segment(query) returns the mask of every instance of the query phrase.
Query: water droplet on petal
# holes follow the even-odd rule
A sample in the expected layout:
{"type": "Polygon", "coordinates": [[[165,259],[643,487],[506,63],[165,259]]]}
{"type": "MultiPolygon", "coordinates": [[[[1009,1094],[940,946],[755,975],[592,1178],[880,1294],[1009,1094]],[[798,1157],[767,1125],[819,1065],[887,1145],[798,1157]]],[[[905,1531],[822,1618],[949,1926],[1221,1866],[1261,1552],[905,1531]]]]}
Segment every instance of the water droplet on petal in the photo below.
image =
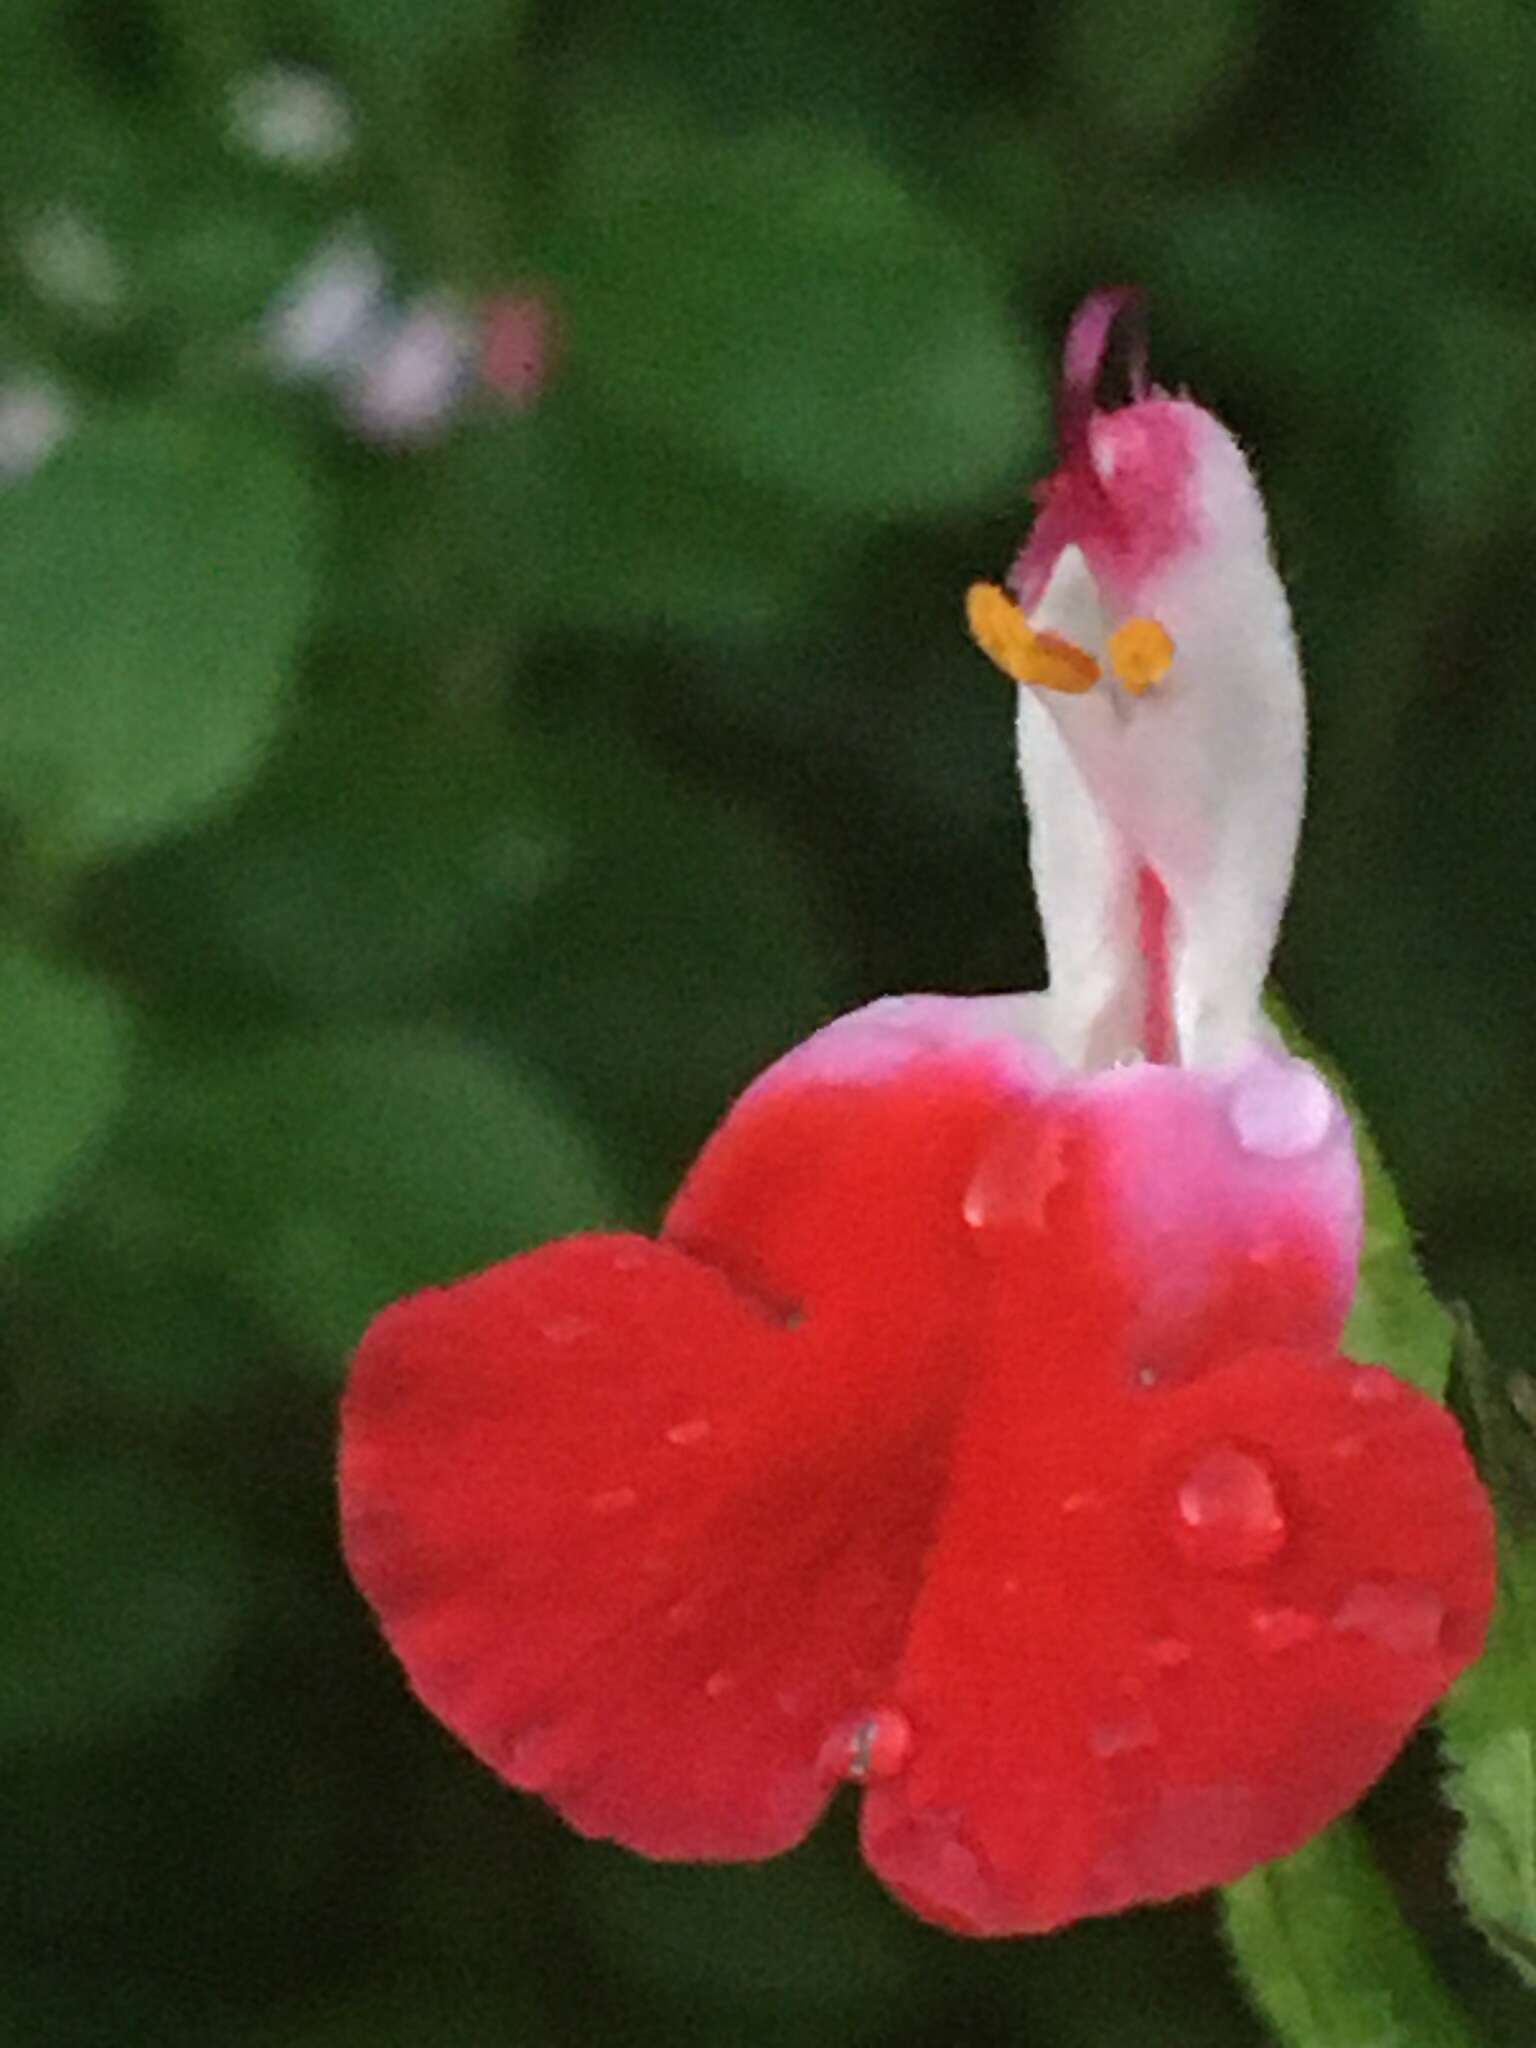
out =
{"type": "Polygon", "coordinates": [[[1362,1406],[1388,1405],[1399,1400],[1404,1391],[1404,1383],[1386,1368],[1363,1366],[1352,1370],[1348,1390],[1351,1400],[1362,1406]]]}
{"type": "Polygon", "coordinates": [[[912,1730],[906,1715],[896,1708],[882,1708],[844,1723],[829,1736],[820,1753],[819,1768],[825,1776],[860,1783],[893,1778],[907,1765],[912,1749],[912,1730]]]}
{"type": "Polygon", "coordinates": [[[1107,1759],[1151,1748],[1159,1742],[1159,1730],[1149,1714],[1133,1712],[1097,1724],[1089,1731],[1089,1749],[1096,1757],[1107,1759]]]}
{"type": "Polygon", "coordinates": [[[589,1505],[593,1513],[604,1516],[616,1515],[627,1511],[637,1505],[638,1495],[634,1488],[626,1486],[598,1492],[589,1497],[589,1505]]]}
{"type": "Polygon", "coordinates": [[[1091,1488],[1074,1492],[1062,1498],[1061,1512],[1070,1516],[1103,1506],[1103,1494],[1091,1488]]]}
{"type": "Polygon", "coordinates": [[[1066,1129],[1061,1123],[1043,1124],[1038,1118],[1007,1125],[983,1154],[962,1199],[962,1218],[973,1230],[996,1226],[1039,1230],[1045,1226],[1048,1198],[1066,1180],[1068,1171],[1065,1157],[1066,1129]]]}
{"type": "Polygon", "coordinates": [[[701,1443],[712,1434],[712,1423],[706,1418],[701,1416],[677,1423],[664,1432],[666,1441],[676,1446],[685,1447],[701,1443]]]}
{"type": "Polygon", "coordinates": [[[714,1672],[705,1680],[704,1691],[707,1697],[713,1700],[722,1698],[734,1689],[737,1683],[736,1675],[728,1670],[722,1669],[714,1672]]]}
{"type": "Polygon", "coordinates": [[[1407,1581],[1363,1581],[1352,1589],[1332,1618],[1337,1632],[1361,1635],[1392,1652],[1406,1656],[1430,1654],[1438,1649],[1447,1612],[1443,1598],[1430,1587],[1407,1581]]]}
{"type": "Polygon", "coordinates": [[[549,1342],[558,1345],[573,1343],[593,1334],[595,1326],[588,1318],[575,1315],[562,1315],[551,1318],[541,1326],[542,1335],[549,1342]]]}
{"type": "Polygon", "coordinates": [[[1200,1453],[1190,1466],[1176,1493],[1175,1541],[1188,1564],[1216,1571],[1247,1570],[1268,1562],[1284,1546],[1289,1532],[1273,1473],[1262,1459],[1234,1444],[1217,1444],[1200,1453]]]}
{"type": "Polygon", "coordinates": [[[512,1783],[529,1792],[541,1792],[550,1788],[558,1777],[562,1760],[563,1737],[559,1729],[535,1724],[524,1729],[501,1746],[498,1767],[512,1783]]]}
{"type": "Polygon", "coordinates": [[[1315,1638],[1322,1625],[1317,1616],[1292,1607],[1256,1610],[1250,1617],[1249,1628],[1255,1647],[1266,1652],[1282,1652],[1299,1646],[1315,1638]]]}
{"type": "Polygon", "coordinates": [[[1244,1151],[1275,1159],[1296,1159],[1319,1148],[1332,1130],[1338,1105],[1322,1077],[1303,1061],[1266,1058],[1257,1063],[1238,1080],[1228,1101],[1228,1111],[1237,1141],[1244,1151]]]}
{"type": "Polygon", "coordinates": [[[1153,1640],[1148,1646],[1147,1653],[1149,1660],[1160,1669],[1167,1670],[1177,1669],[1188,1663],[1192,1655],[1192,1649],[1189,1643],[1178,1637],[1164,1636],[1153,1640]]]}

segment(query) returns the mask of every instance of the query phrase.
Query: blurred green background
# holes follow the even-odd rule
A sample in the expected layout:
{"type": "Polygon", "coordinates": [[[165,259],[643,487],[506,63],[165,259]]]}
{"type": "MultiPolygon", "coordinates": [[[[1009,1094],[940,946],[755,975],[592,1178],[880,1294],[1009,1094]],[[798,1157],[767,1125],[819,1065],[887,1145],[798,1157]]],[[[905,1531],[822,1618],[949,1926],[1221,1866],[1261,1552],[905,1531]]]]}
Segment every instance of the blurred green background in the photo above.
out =
{"type": "MultiPolygon", "coordinates": [[[[1004,568],[1048,452],[1048,362],[1073,302],[1096,283],[1138,280],[1151,292],[1154,374],[1197,391],[1257,450],[1310,664],[1315,740],[1310,829],[1278,969],[1293,1006],[1346,1067],[1396,1169],[1435,1284],[1474,1302],[1494,1351],[1528,1362],[1536,1220],[1536,834],[1531,542],[1536,461],[1536,14],[1514,0],[1041,0],[752,0],[0,0],[0,1575],[0,2042],[74,2047],[459,2048],[463,2045],[1256,2044],[1205,1907],[1135,1916],[1040,1942],[969,1946],[912,1923],[859,1872],[845,1813],[797,1856],[753,1872],[659,1870],[575,1839],[481,1771],[411,1703],[337,1563],[330,1487],[334,1405],[348,1345],[391,1295],[589,1221],[651,1222],[697,1143],[754,1070],[838,1009],[888,989],[1030,986],[1041,973],[1010,760],[1008,691],[963,640],[960,592],[1004,568]]],[[[1528,2042],[1512,1984],[1462,1930],[1440,1872],[1448,1828],[1422,1742],[1370,1808],[1378,1844],[1416,1919],[1491,2042],[1528,2042]]]]}

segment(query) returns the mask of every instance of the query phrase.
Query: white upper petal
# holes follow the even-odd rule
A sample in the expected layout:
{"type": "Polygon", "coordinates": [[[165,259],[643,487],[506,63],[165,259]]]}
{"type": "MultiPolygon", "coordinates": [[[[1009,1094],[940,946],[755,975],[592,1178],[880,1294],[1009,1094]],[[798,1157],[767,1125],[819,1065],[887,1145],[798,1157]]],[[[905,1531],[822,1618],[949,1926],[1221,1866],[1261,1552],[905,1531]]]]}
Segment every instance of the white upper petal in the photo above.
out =
{"type": "MultiPolygon", "coordinates": [[[[1021,762],[1034,833],[1032,858],[1050,960],[1052,997],[1060,1004],[1065,1056],[1094,1066],[1119,1057],[1120,1017],[1142,986],[1135,901],[1136,870],[1152,868],[1170,898],[1170,992],[1180,1060],[1187,1065],[1220,1065],[1265,1032],[1259,1002],[1292,872],[1304,792],[1305,715],[1300,670],[1285,596],[1270,557],[1262,502],[1237,444],[1210,415],[1191,405],[1158,401],[1187,436],[1188,473],[1174,480],[1187,519],[1178,543],[1126,568],[1124,553],[1093,531],[1061,551],[1031,622],[1086,646],[1106,667],[1101,682],[1080,697],[1027,689],[1019,720],[1021,762]],[[1133,615],[1157,619],[1176,649],[1168,677],[1137,697],[1108,671],[1107,641],[1114,628],[1133,615]]],[[[1090,430],[1090,450],[1113,492],[1116,426],[1123,414],[1102,415],[1090,430]]]]}

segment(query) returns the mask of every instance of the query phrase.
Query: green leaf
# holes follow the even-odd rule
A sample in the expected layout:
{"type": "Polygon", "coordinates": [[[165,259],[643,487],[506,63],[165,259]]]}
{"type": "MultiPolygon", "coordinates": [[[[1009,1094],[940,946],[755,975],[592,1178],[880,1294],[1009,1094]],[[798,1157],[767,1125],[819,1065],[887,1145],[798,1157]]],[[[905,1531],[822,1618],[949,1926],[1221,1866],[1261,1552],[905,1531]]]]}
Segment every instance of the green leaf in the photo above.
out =
{"type": "Polygon", "coordinates": [[[1495,1948],[1536,1988],[1536,1385],[1527,1374],[1500,1375],[1480,1345],[1467,1317],[1458,1324],[1452,1388],[1498,1513],[1500,1544],[1500,1595],[1489,1641],[1479,1662],[1463,1676],[1439,1712],[1451,1769],[1447,1789],[1464,1822],[1452,1869],[1469,1914],[1495,1948]]]}
{"type": "Polygon", "coordinates": [[[1476,2048],[1476,2037],[1440,1985],[1403,1918],[1356,1822],[1341,1821],[1291,1856],[1269,1864],[1226,1888],[1222,1898],[1225,1929],[1238,1969],[1255,2003],[1287,2048],[1476,2048]]]}
{"type": "Polygon", "coordinates": [[[439,698],[426,705],[377,686],[394,675],[377,653],[371,665],[329,664],[317,678],[326,693],[297,723],[270,769],[239,808],[189,841],[160,848],[133,869],[119,915],[139,920],[138,956],[173,985],[185,984],[187,959],[196,956],[204,1002],[218,988],[238,1011],[275,997],[313,1011],[379,1017],[419,999],[452,969],[497,937],[561,865],[571,829],[538,800],[499,722],[455,717],[439,698]]]}
{"type": "Polygon", "coordinates": [[[63,1195],[73,1175],[118,1108],[123,1094],[126,1060],[126,1023],[112,994],[89,978],[15,945],[0,945],[0,1112],[4,1121],[0,1144],[0,1242],[13,1241],[35,1224],[63,1195]]]}
{"type": "Polygon", "coordinates": [[[1265,1005],[1290,1049],[1323,1071],[1350,1114],[1365,1196],[1362,1256],[1356,1291],[1341,1348],[1354,1359],[1383,1365],[1437,1400],[1444,1397],[1452,1350],[1453,1320],[1431,1291],[1417,1259],[1412,1231],[1372,1134],[1338,1066],[1314,1046],[1279,997],[1271,991],[1265,1005]]]}
{"type": "Polygon", "coordinates": [[[869,517],[932,514],[976,503],[1026,478],[1041,455],[1045,424],[1041,360],[1024,342],[1008,304],[1005,273],[906,187],[877,155],[809,126],[784,125],[734,140],[680,133],[676,119],[653,109],[597,126],[578,162],[565,250],[556,252],[595,391],[618,418],[724,464],[747,482],[869,517]]]}
{"type": "Polygon", "coordinates": [[[1450,1317],[1430,1289],[1417,1260],[1411,1230],[1373,1139],[1354,1105],[1349,1104],[1365,1188],[1364,1236],[1359,1281],[1341,1347],[1350,1357],[1387,1366],[1422,1391],[1438,1399],[1444,1395],[1451,1353],[1452,1329],[1450,1317]]]}
{"type": "Polygon", "coordinates": [[[252,421],[163,407],[100,412],[6,503],[5,543],[0,559],[0,795],[21,815],[43,854],[80,859],[141,843],[198,815],[255,773],[278,726],[290,674],[314,596],[319,530],[311,481],[287,442],[252,421]]]}
{"type": "Polygon", "coordinates": [[[441,1031],[398,1029],[281,1037],[245,1051],[167,1061],[129,1116],[117,1158],[161,1216],[161,1228],[235,1280],[292,1338],[334,1354],[354,1344],[372,1315],[402,1293],[458,1277],[547,1238],[617,1220],[618,1202],[590,1139],[529,1074],[441,1031]]]}
{"type": "Polygon", "coordinates": [[[0,1554],[6,1558],[7,1598],[0,1612],[0,1743],[67,1740],[111,1732],[196,1697],[215,1673],[241,1619],[248,1583],[244,1560],[231,1526],[188,1502],[184,1491],[130,1462],[74,1450],[11,1464],[0,1476],[0,1554]]]}

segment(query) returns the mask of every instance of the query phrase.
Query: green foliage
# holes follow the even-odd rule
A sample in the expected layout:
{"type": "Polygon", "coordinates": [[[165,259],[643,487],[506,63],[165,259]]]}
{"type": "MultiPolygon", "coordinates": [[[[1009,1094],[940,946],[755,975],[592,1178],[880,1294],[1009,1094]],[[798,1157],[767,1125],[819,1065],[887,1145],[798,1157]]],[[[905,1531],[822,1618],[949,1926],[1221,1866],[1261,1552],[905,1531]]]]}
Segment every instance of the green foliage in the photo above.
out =
{"type": "Polygon", "coordinates": [[[151,1203],[188,1254],[233,1280],[293,1338],[334,1360],[356,1340],[374,1309],[405,1292],[458,1276],[547,1237],[615,1221],[616,1202],[587,1138],[532,1079],[457,1038],[422,1027],[272,1036],[247,1050],[164,1058],[147,1078],[117,1152],[134,1198],[151,1203]]]}
{"type": "Polygon", "coordinates": [[[1477,2036],[1445,1996],[1397,1911],[1396,1903],[1356,1823],[1339,1822],[1301,1850],[1242,1879],[1224,1893],[1225,1927],[1238,1967],[1285,2048],[1475,2048],[1477,2036]]]}
{"type": "Polygon", "coordinates": [[[1506,1378],[1494,1367],[1465,1316],[1459,1326],[1452,1385],[1500,1517],[1500,1601],[1487,1648],[1478,1665],[1464,1677],[1440,1713],[1452,1772],[1448,1789],[1464,1823],[1455,1858],[1456,1883],[1476,1925],[1531,1985],[1536,1986],[1536,1618],[1536,1385],[1526,1373],[1506,1378]]]}
{"type": "Polygon", "coordinates": [[[249,1578],[236,1533],[224,1519],[186,1497],[172,1476],[132,1458],[73,1449],[0,1466],[0,1548],[7,1559],[7,1604],[0,1618],[0,1757],[25,1745],[98,1741],[197,1698],[236,1638],[249,1578]]]}
{"type": "Polygon", "coordinates": [[[1363,1246],[1358,1287],[1344,1337],[1344,1349],[1352,1357],[1389,1366],[1429,1395],[1443,1396],[1451,1349],[1451,1319],[1427,1285],[1402,1206],[1370,1133],[1356,1112],[1355,1125],[1366,1194],[1363,1246]]]}
{"type": "Polygon", "coordinates": [[[1266,1005],[1290,1048],[1323,1069],[1349,1110],[1364,1189],[1362,1250],[1357,1287],[1343,1338],[1343,1350],[1358,1361],[1383,1364],[1434,1398],[1444,1397],[1452,1347],[1452,1318],[1428,1286],[1403,1206],[1358,1103],[1338,1067],[1313,1045],[1279,997],[1271,994],[1266,1005]]]}
{"type": "Polygon", "coordinates": [[[600,364],[602,401],[621,419],[724,464],[750,485],[800,496],[841,513],[898,515],[966,506],[1005,486],[1039,442],[1042,384],[1007,313],[1004,276],[967,245],[957,228],[917,200],[875,153],[796,124],[727,141],[670,124],[664,110],[622,108],[577,148],[558,268],[573,314],[600,364]]]}
{"type": "MultiPolygon", "coordinates": [[[[1530,11],[1516,0],[1408,0],[1380,11],[1242,0],[1064,0],[1062,5],[570,0],[0,0],[0,1557],[0,2036],[43,2048],[650,2043],[1237,2047],[1258,2040],[1204,1909],[1131,1916],[1036,1943],[960,1945],[909,1920],[872,1889],[841,1826],[761,1873],[659,1871],[577,1844],[458,1755],[414,1706],[340,1573],[331,1492],[335,1394],[347,1349],[385,1301],[571,1227],[653,1221],[697,1141],[757,1068],[843,1006],[888,989],[1038,985],[1008,758],[1008,698],[963,645],[959,593],[1006,563],[1048,452],[1048,344],[1085,288],[1126,278],[1151,288],[1154,374],[1216,403],[1261,460],[1313,677],[1312,813],[1282,978],[1349,1076],[1403,1193],[1366,1142],[1367,1252],[1348,1345],[1440,1393],[1451,1332],[1429,1289],[1475,1299],[1505,1382],[1464,1349],[1454,1388],[1506,1512],[1506,1593],[1488,1656],[1446,1710],[1461,1899],[1512,1971],[1464,1924],[1433,1773],[1408,1761],[1371,1803],[1382,1869],[1487,2048],[1532,2039],[1534,1568],[1522,1394],[1536,1300],[1536,1045],[1528,1028],[1536,731],[1525,592],[1536,469],[1530,11]],[[542,392],[471,391],[438,429],[371,440],[357,428],[355,372],[277,375],[263,316],[315,252],[365,235],[387,270],[379,333],[418,299],[543,294],[552,340],[542,392]],[[243,88],[287,64],[341,95],[338,155],[268,154],[231,119],[243,88]],[[6,398],[41,382],[69,430],[30,472],[6,398]]],[[[1285,2042],[1463,2041],[1357,1834],[1341,1830],[1239,1888],[1227,1911],[1243,1974],[1285,2042]]]]}
{"type": "Polygon", "coordinates": [[[269,423],[160,405],[106,408],[80,430],[8,509],[0,569],[0,788],[44,856],[77,860],[143,842],[196,815],[256,772],[274,736],[315,592],[320,527],[314,493],[301,457],[269,423]]]}
{"type": "Polygon", "coordinates": [[[0,1243],[22,1234],[67,1192],[70,1177],[116,1111],[124,1092],[126,1057],[122,1010],[109,991],[77,971],[51,963],[22,946],[0,947],[0,1014],[6,1022],[0,1044],[0,1100],[4,1105],[4,1147],[0,1157],[0,1243]]]}

